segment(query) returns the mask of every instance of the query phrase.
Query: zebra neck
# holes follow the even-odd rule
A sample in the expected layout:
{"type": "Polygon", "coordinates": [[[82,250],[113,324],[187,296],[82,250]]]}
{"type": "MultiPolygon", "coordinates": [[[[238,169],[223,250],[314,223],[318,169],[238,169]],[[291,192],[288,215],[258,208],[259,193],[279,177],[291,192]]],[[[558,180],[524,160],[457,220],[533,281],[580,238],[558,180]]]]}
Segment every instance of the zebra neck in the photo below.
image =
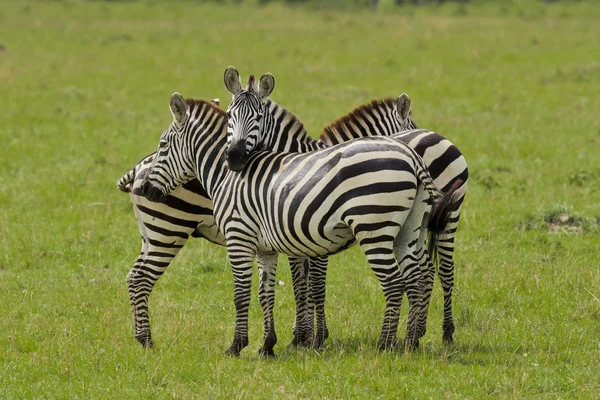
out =
{"type": "Polygon", "coordinates": [[[225,159],[225,153],[227,146],[227,120],[224,114],[214,117],[202,118],[197,121],[192,129],[195,133],[191,137],[189,148],[191,149],[190,157],[195,171],[196,177],[202,184],[211,198],[216,190],[223,181],[227,171],[225,159]]]}
{"type": "Polygon", "coordinates": [[[302,122],[296,116],[286,109],[268,98],[265,104],[265,122],[261,128],[263,130],[261,133],[263,144],[263,148],[275,152],[281,152],[302,153],[312,151],[323,147],[318,141],[309,136],[302,122]]]}

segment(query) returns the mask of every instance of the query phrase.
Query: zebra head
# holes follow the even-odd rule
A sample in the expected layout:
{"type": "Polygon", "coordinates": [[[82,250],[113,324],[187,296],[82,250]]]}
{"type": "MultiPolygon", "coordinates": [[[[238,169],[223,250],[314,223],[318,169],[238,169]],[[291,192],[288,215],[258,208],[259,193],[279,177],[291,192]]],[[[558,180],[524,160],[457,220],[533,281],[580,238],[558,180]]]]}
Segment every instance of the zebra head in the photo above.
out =
{"type": "Polygon", "coordinates": [[[416,129],[416,125],[412,121],[409,116],[410,116],[411,101],[409,97],[406,93],[402,93],[398,98],[395,107],[396,114],[399,120],[401,126],[400,131],[412,129],[416,129]]]}
{"type": "Polygon", "coordinates": [[[224,82],[227,89],[233,95],[232,100],[227,110],[228,125],[227,132],[227,146],[226,157],[228,168],[234,171],[240,171],[246,163],[248,155],[260,145],[262,140],[261,135],[263,131],[264,116],[267,108],[265,101],[272,92],[275,84],[273,76],[269,73],[263,74],[257,86],[254,75],[250,75],[246,89],[242,89],[241,81],[237,70],[233,67],[228,67],[224,74],[224,82]]]}
{"type": "Polygon", "coordinates": [[[167,196],[177,187],[195,178],[193,166],[185,155],[185,151],[190,147],[186,139],[188,135],[184,134],[190,129],[190,107],[188,103],[179,93],[175,92],[170,98],[170,107],[174,120],[161,136],[157,153],[149,172],[142,183],[141,190],[142,194],[151,201],[164,202],[167,196]]]}

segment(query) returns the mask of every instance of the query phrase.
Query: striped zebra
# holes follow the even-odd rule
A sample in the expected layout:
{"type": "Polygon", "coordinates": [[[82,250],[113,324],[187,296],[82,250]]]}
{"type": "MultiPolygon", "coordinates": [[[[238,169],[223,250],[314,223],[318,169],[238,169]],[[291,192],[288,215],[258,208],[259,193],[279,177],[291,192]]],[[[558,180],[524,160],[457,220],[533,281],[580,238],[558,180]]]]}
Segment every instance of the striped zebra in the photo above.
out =
{"type": "MultiPolygon", "coordinates": [[[[134,315],[135,337],[145,346],[152,346],[148,312],[148,299],[155,283],[190,236],[203,237],[216,244],[224,245],[225,239],[216,228],[212,214],[212,203],[203,187],[196,179],[173,191],[165,203],[150,202],[142,196],[139,189],[154,159],[154,153],[142,160],[118,181],[118,188],[129,193],[142,238],[142,250],[127,278],[130,297],[134,315]]],[[[361,136],[386,135],[406,129],[413,129],[417,126],[407,115],[398,119],[399,113],[406,113],[407,98],[403,95],[396,99],[389,98],[374,101],[359,107],[325,128],[318,141],[308,136],[302,123],[291,113],[268,98],[264,100],[266,105],[265,122],[271,121],[276,129],[267,126],[264,147],[278,151],[306,152],[361,136]]],[[[409,134],[409,143],[424,159],[438,186],[447,189],[459,176],[466,182],[468,176],[464,159],[456,148],[447,140],[433,132],[425,130],[409,134]],[[434,151],[426,151],[430,143],[434,151]]],[[[328,335],[324,310],[325,293],[324,276],[327,265],[327,258],[311,258],[310,271],[323,276],[322,283],[314,283],[309,293],[316,298],[317,329],[316,343],[319,347],[328,335]]],[[[305,314],[302,307],[296,314],[296,325],[303,323],[305,336],[300,337],[295,333],[293,343],[303,345],[311,337],[312,313],[305,314]]],[[[444,258],[448,252],[440,251],[441,264],[440,271],[442,285],[446,289],[444,277],[453,278],[453,269],[443,275],[444,258]]],[[[457,226],[460,209],[453,214],[449,227],[457,226]]],[[[443,240],[450,241],[455,236],[452,229],[443,240]]],[[[427,303],[430,297],[431,284],[424,297],[427,303]]],[[[452,267],[452,251],[449,251],[449,260],[452,267]]],[[[424,334],[425,320],[420,331],[424,334]]],[[[452,292],[445,290],[445,298],[452,292]]],[[[307,309],[314,309],[312,302],[307,309]]],[[[451,304],[445,300],[445,306],[451,304]]]]}
{"type": "MultiPolygon", "coordinates": [[[[151,202],[141,194],[141,186],[156,158],[156,152],[145,157],[117,181],[117,186],[121,191],[129,193],[142,239],[142,247],[140,254],[127,276],[128,290],[134,317],[134,336],[145,347],[153,347],[148,308],[148,300],[155,284],[190,237],[203,238],[213,243],[225,246],[225,238],[216,225],[213,215],[213,202],[199,180],[193,179],[176,189],[162,202],[151,202]]],[[[306,320],[308,293],[299,282],[305,280],[304,271],[308,269],[308,260],[302,257],[289,257],[290,264],[299,266],[291,269],[302,275],[296,274],[292,276],[294,291],[299,308],[296,312],[297,318],[294,326],[301,325],[306,320]]],[[[291,114],[286,117],[286,122],[279,125],[279,129],[292,132],[299,137],[308,137],[301,122],[291,114]]],[[[276,150],[281,151],[288,149],[298,151],[301,144],[292,142],[285,143],[281,142],[277,144],[276,150]]],[[[293,345],[303,345],[312,344],[312,337],[299,337],[295,333],[293,345]]],[[[328,260],[314,259],[309,261],[317,267],[328,260]]],[[[218,99],[214,99],[209,104],[218,108],[218,99]]],[[[325,325],[324,336],[329,335],[325,325]]],[[[274,281],[274,275],[268,279],[274,281]]]]}
{"type": "MultiPolygon", "coordinates": [[[[230,146],[228,162],[234,169],[243,166],[248,155],[256,149],[265,148],[256,144],[267,143],[266,148],[273,148],[277,142],[309,142],[301,148],[315,149],[324,145],[330,146],[361,137],[390,135],[405,142],[422,157],[437,186],[446,192],[457,182],[461,182],[457,190],[460,195],[455,203],[448,226],[444,232],[436,238],[436,254],[440,260],[438,272],[444,293],[443,341],[452,342],[455,328],[452,313],[452,294],[454,283],[454,240],[459,221],[461,208],[467,188],[468,168],[462,153],[452,143],[442,136],[432,131],[419,129],[410,117],[410,99],[404,93],[397,100],[389,98],[375,101],[359,107],[349,114],[339,119],[324,129],[318,141],[303,137],[283,135],[275,129],[280,120],[284,120],[286,115],[285,110],[276,113],[272,110],[273,104],[268,97],[274,88],[275,80],[269,73],[262,76],[259,84],[264,96],[260,101],[242,89],[238,71],[233,67],[228,67],[224,75],[225,85],[234,97],[228,109],[229,125],[237,124],[228,139],[234,141],[234,145],[230,146]]],[[[424,290],[422,311],[418,331],[420,337],[424,335],[426,330],[426,320],[434,282],[435,267],[428,256],[428,252],[424,248],[419,250],[420,261],[424,268],[424,290]]],[[[323,308],[325,299],[324,278],[327,263],[315,264],[319,284],[315,282],[311,288],[311,295],[317,306],[317,333],[316,344],[321,344],[325,333],[323,308]]]]}
{"type": "MultiPolygon", "coordinates": [[[[140,187],[154,160],[156,152],[141,160],[126,174],[118,180],[117,185],[121,191],[129,193],[142,239],[142,251],[127,276],[129,295],[134,317],[134,330],[136,339],[146,348],[153,345],[150,327],[148,304],[149,297],[155,284],[190,237],[204,238],[215,244],[224,245],[226,240],[214,223],[212,202],[202,185],[195,179],[174,190],[165,203],[149,202],[140,192],[140,187]]],[[[325,147],[327,143],[311,138],[307,133],[302,123],[289,111],[267,98],[265,100],[269,135],[264,147],[279,152],[307,152],[325,147]]],[[[405,104],[406,94],[395,100],[375,101],[354,110],[326,129],[323,133],[345,129],[352,129],[352,125],[345,126],[344,121],[354,121],[364,125],[360,120],[367,119],[370,124],[374,115],[385,122],[372,124],[360,130],[360,134],[367,136],[377,134],[386,135],[403,129],[403,123],[396,119],[398,104],[405,104]]],[[[328,336],[324,310],[325,293],[324,276],[327,265],[327,258],[311,258],[310,269],[314,276],[323,275],[322,280],[316,278],[310,293],[315,292],[320,299],[316,308],[318,347],[328,336]]],[[[308,312],[316,307],[310,295],[308,304],[305,308],[299,299],[295,325],[302,326],[294,334],[293,345],[312,345],[313,314],[308,312]]],[[[308,265],[305,259],[293,259],[292,262],[308,265]]],[[[416,127],[407,117],[406,128],[416,127]]],[[[296,282],[304,276],[295,276],[292,281],[296,282]]],[[[214,99],[211,103],[218,106],[218,99],[214,99]]],[[[304,293],[298,293],[301,300],[304,293]]],[[[347,133],[354,137],[358,134],[347,133]]]]}
{"type": "MultiPolygon", "coordinates": [[[[442,340],[447,343],[452,343],[455,329],[452,311],[452,297],[454,285],[454,244],[462,207],[466,193],[469,174],[466,160],[458,148],[446,138],[433,131],[418,128],[410,118],[410,129],[393,130],[388,128],[390,121],[394,121],[397,112],[394,106],[396,100],[388,98],[362,106],[347,116],[340,119],[324,129],[319,140],[327,146],[342,143],[355,138],[369,136],[373,131],[383,135],[395,132],[392,136],[405,142],[422,157],[437,187],[446,192],[457,182],[462,182],[457,191],[460,195],[456,202],[445,231],[436,238],[436,253],[438,257],[438,276],[442,286],[444,298],[443,321],[442,327],[443,333],[442,340]]],[[[425,335],[426,321],[434,281],[435,267],[428,259],[428,267],[424,274],[424,302],[419,331],[419,335],[425,335]]]]}
{"type": "MultiPolygon", "coordinates": [[[[217,129],[227,120],[226,116],[206,102],[185,100],[175,92],[170,103],[174,121],[162,135],[155,163],[142,186],[142,192],[152,201],[161,201],[177,187],[197,176],[214,202],[215,220],[226,237],[228,252],[234,276],[234,299],[236,310],[236,329],[233,343],[227,353],[237,355],[248,343],[247,321],[253,258],[258,260],[261,285],[269,286],[262,293],[273,291],[273,282],[268,279],[268,269],[274,276],[276,252],[296,256],[323,257],[342,250],[358,241],[381,284],[386,298],[386,311],[379,344],[379,348],[390,348],[395,344],[400,302],[406,290],[410,306],[406,342],[408,347],[418,346],[417,318],[421,305],[421,268],[414,254],[415,249],[425,241],[425,214],[431,214],[429,229],[435,232],[443,231],[449,207],[453,205],[455,185],[443,196],[437,191],[420,157],[407,145],[392,138],[380,137],[363,138],[309,153],[284,153],[258,152],[250,155],[239,173],[226,168],[225,151],[229,129],[217,129]]],[[[261,299],[265,321],[265,334],[261,354],[272,354],[276,339],[271,302],[261,299]]],[[[251,94],[259,99],[258,90],[249,90],[251,94]]],[[[252,79],[248,87],[255,88],[252,79]]]]}

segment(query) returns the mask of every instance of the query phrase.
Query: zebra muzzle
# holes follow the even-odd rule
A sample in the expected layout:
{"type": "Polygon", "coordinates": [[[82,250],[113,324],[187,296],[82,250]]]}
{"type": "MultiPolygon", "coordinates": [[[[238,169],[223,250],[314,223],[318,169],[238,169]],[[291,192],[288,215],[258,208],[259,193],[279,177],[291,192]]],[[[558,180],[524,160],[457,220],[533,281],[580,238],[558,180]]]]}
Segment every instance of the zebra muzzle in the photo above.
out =
{"type": "Polygon", "coordinates": [[[226,159],[228,168],[233,171],[240,171],[245,165],[247,160],[246,157],[246,150],[245,141],[238,141],[238,142],[230,144],[226,152],[226,159]]]}

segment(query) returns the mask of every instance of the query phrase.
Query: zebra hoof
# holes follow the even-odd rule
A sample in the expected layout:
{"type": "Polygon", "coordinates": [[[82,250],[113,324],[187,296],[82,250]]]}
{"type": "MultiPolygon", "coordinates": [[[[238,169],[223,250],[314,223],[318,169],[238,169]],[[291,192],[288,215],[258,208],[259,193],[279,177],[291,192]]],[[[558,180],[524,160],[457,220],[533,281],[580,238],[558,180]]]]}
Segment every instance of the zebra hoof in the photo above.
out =
{"type": "Polygon", "coordinates": [[[239,357],[240,351],[241,350],[236,349],[235,346],[232,345],[229,349],[226,350],[225,354],[228,356],[235,357],[239,357]]]}
{"type": "Polygon", "coordinates": [[[452,333],[446,333],[446,331],[443,335],[442,340],[444,344],[449,345],[453,344],[454,342],[452,333]]]}
{"type": "Polygon", "coordinates": [[[260,355],[267,358],[275,358],[275,354],[273,350],[274,349],[270,349],[266,350],[265,349],[261,347],[258,351],[259,355],[260,355]]]}
{"type": "Polygon", "coordinates": [[[324,342],[327,338],[327,335],[319,335],[317,334],[314,338],[312,345],[312,348],[316,350],[319,350],[324,348],[324,342]]]}
{"type": "Polygon", "coordinates": [[[383,351],[389,351],[394,350],[397,345],[397,338],[393,337],[394,338],[390,338],[380,339],[378,343],[378,350],[383,351]]]}
{"type": "Polygon", "coordinates": [[[153,341],[152,341],[150,333],[146,333],[148,334],[136,335],[136,339],[145,349],[149,349],[154,347],[153,341]]]}
{"type": "Polygon", "coordinates": [[[405,340],[404,345],[404,347],[405,351],[410,352],[417,350],[419,347],[419,340],[417,339],[415,340],[405,340]]]}

